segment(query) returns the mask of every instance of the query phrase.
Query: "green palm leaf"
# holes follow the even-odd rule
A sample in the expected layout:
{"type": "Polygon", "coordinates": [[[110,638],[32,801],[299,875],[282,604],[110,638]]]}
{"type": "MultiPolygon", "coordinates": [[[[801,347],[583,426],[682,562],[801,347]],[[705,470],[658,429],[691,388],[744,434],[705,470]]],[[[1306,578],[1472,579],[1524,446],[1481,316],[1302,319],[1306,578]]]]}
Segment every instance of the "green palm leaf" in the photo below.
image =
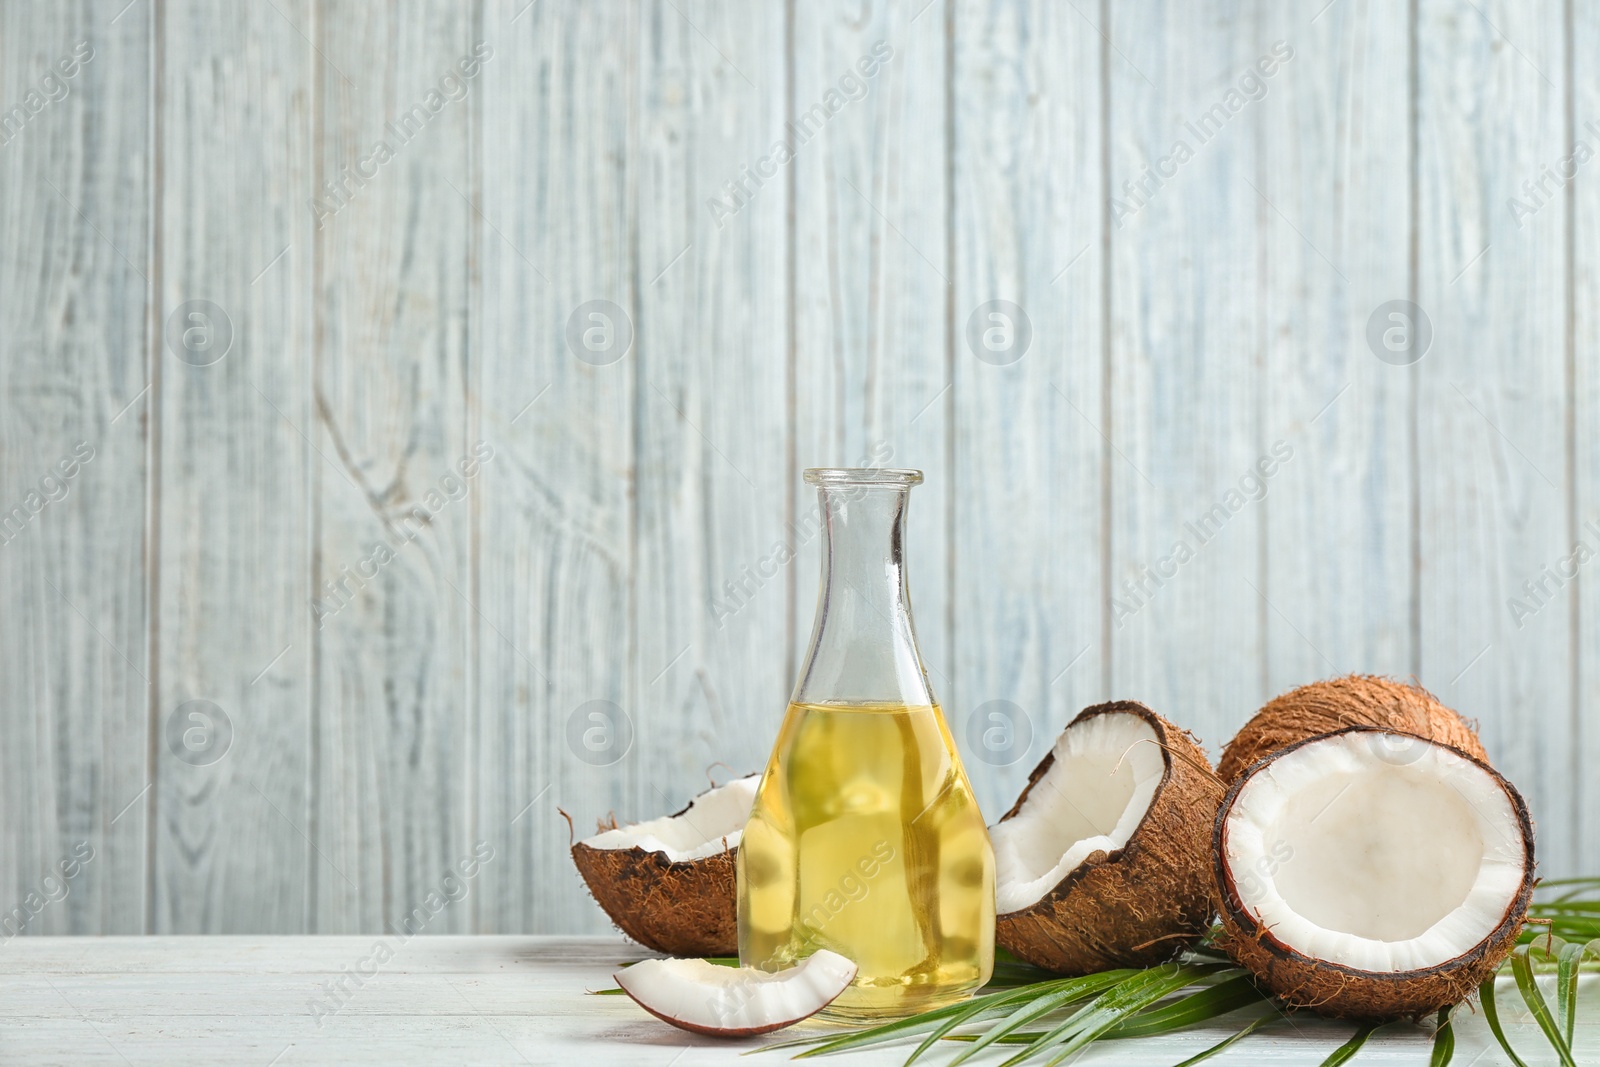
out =
{"type": "Polygon", "coordinates": [[[1116,972],[1107,972],[1114,976],[1108,981],[1098,974],[1076,980],[1078,984],[1036,999],[1014,1012],[951,1061],[953,1067],[1032,1020],[1124,981],[1131,980],[1132,976],[1116,972]]]}
{"type": "Polygon", "coordinates": [[[1433,1037],[1432,1052],[1430,1058],[1430,1067],[1448,1067],[1454,1053],[1455,1041],[1451,1019],[1452,1009],[1448,1007],[1440,1010],[1438,1014],[1438,1024],[1433,1037]]]}
{"type": "Polygon", "coordinates": [[[1529,947],[1524,945],[1514,950],[1512,956],[1512,970],[1519,991],[1532,1012],[1536,1022],[1558,1054],[1564,1067],[1576,1067],[1568,1044],[1557,1025],[1543,996],[1537,985],[1529,957],[1529,947]]]}
{"type": "Polygon", "coordinates": [[[1575,1032],[1577,997],[1581,961],[1585,952],[1584,946],[1576,943],[1564,943],[1558,951],[1557,1008],[1560,1025],[1569,1048],[1573,1044],[1575,1032]]]}
{"type": "Polygon", "coordinates": [[[1257,988],[1252,977],[1246,973],[1240,973],[1223,981],[1168,1003],[1150,1008],[1121,1022],[1104,1036],[1111,1038],[1132,1038],[1169,1032],[1212,1019],[1254,1004],[1270,1004],[1271,1000],[1257,988]]]}
{"type": "Polygon", "coordinates": [[[1053,1067],[1128,1017],[1194,981],[1223,967],[1219,964],[1193,965],[1176,965],[1168,964],[1136,974],[1092,999],[1064,1022],[1003,1063],[1000,1067],[1014,1067],[1036,1055],[1054,1048],[1057,1052],[1048,1063],[1053,1067]]]}
{"type": "Polygon", "coordinates": [[[1286,1016],[1276,1014],[1269,1014],[1256,1019],[1222,1041],[1198,1054],[1179,1063],[1174,1067],[1191,1067],[1219,1053],[1263,1026],[1286,1016]]]}
{"type": "Polygon", "coordinates": [[[1322,1062],[1321,1067],[1338,1067],[1353,1057],[1364,1045],[1373,1032],[1384,1023],[1369,1023],[1362,1024],[1353,1036],[1331,1054],[1322,1062]]]}
{"type": "MultiPolygon", "coordinates": [[[[1004,1003],[1051,1001],[1057,1008],[1094,994],[1136,972],[1129,970],[1120,970],[1050,983],[1055,991],[1040,996],[1037,992],[1025,989],[1015,991],[1004,1003]]],[[[908,1065],[967,1020],[962,1018],[954,1018],[930,1033],[906,1061],[908,1065]]],[[[1001,1027],[1019,1013],[1015,1012],[1000,1023],[1001,1027]]],[[[1001,1002],[997,1002],[995,1008],[1002,1006],[1001,1002]]]]}
{"type": "Polygon", "coordinates": [[[1495,977],[1491,976],[1480,985],[1480,1001],[1484,1009],[1485,1018],[1493,1034],[1515,1067],[1526,1067],[1526,1065],[1516,1053],[1510,1044],[1501,1025],[1495,1000],[1495,977]]]}

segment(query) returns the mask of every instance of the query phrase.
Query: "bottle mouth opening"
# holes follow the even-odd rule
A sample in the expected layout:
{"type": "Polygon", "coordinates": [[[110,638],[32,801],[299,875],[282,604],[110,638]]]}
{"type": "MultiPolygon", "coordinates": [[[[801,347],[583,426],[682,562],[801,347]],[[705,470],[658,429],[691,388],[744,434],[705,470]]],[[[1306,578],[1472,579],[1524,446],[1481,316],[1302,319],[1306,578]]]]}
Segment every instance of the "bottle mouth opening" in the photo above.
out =
{"type": "Polygon", "coordinates": [[[823,487],[850,486],[893,488],[908,488],[922,483],[924,476],[922,470],[903,468],[807,468],[804,472],[804,479],[807,484],[823,487]]]}

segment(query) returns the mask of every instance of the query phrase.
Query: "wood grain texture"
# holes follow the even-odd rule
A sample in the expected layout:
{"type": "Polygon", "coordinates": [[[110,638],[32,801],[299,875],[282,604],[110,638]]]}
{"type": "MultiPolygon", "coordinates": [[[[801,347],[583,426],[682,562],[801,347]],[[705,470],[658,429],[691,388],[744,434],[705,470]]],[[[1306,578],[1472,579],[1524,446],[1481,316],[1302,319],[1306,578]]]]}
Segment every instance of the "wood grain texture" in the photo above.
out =
{"type": "Polygon", "coordinates": [[[1056,3],[965,3],[955,9],[954,125],[955,357],[955,495],[951,501],[956,582],[953,592],[955,687],[952,724],[983,809],[994,819],[1007,809],[1060,730],[1084,707],[1105,698],[1103,477],[1104,275],[1101,37],[1082,14],[1056,3]],[[991,305],[999,299],[1019,306],[1021,314],[991,305]]]}
{"type": "Polygon", "coordinates": [[[1295,455],[1267,484],[1263,575],[1265,691],[1270,696],[1314,679],[1355,671],[1407,677],[1415,670],[1412,575],[1414,464],[1412,441],[1413,370],[1381,361],[1369,347],[1367,325],[1377,308],[1410,294],[1410,115],[1394,103],[1410,93],[1409,34],[1406,8],[1362,1],[1325,10],[1280,11],[1269,4],[1260,22],[1262,48],[1280,39],[1294,47],[1296,56],[1266,83],[1261,109],[1264,152],[1255,181],[1269,209],[1263,226],[1262,447],[1282,439],[1295,455]]]}
{"type": "Polygon", "coordinates": [[[486,4],[484,32],[504,61],[485,70],[481,101],[484,145],[514,146],[523,164],[483,167],[476,228],[482,263],[482,434],[497,452],[482,474],[479,588],[476,593],[482,726],[475,766],[479,835],[501,853],[481,878],[478,922],[486,933],[544,928],[603,929],[606,920],[587,902],[567,852],[568,830],[555,807],[572,812],[581,833],[609,810],[634,816],[662,811],[659,799],[642,797],[634,662],[637,528],[634,464],[639,402],[636,130],[638,19],[575,2],[523,4],[486,4]]]}
{"type": "MultiPolygon", "coordinates": [[[[4,1039],[8,1056],[20,1062],[132,1065],[269,1063],[428,1064],[465,1062],[496,1065],[587,1063],[657,1067],[668,1062],[748,1066],[748,1051],[826,1026],[812,1021],[760,1040],[728,1041],[672,1030],[623,996],[590,996],[587,991],[613,987],[612,973],[646,954],[614,937],[427,937],[396,945],[390,961],[364,967],[373,973],[336,1001],[326,991],[371,956],[379,940],[369,937],[28,939],[10,946],[0,963],[14,1025],[4,1039]]],[[[1229,1048],[1224,1063],[1244,1065],[1317,1064],[1351,1036],[1351,1024],[1297,1016],[1292,1025],[1277,1022],[1229,1048]]],[[[1226,1026],[1205,1025],[1184,1031],[1091,1047],[1077,1062],[1086,1064],[1175,1063],[1211,1047],[1230,1033],[1226,1026]]],[[[1382,1029],[1362,1048],[1359,1063],[1408,1067],[1428,1061],[1428,1026],[1399,1024],[1382,1029]]],[[[1507,1064],[1481,1013],[1462,1012],[1454,1022],[1458,1063],[1507,1064]]],[[[1600,1053],[1599,979],[1587,975],[1580,980],[1577,1061],[1592,1062],[1600,1053]]],[[[1508,1037],[1520,1051],[1544,1048],[1543,1038],[1505,977],[1497,1000],[1508,1037]]],[[[911,1046],[890,1045],[829,1058],[846,1067],[888,1067],[902,1063],[911,1046]]]]}
{"type": "MultiPolygon", "coordinates": [[[[949,262],[947,231],[946,6],[935,3],[810,3],[794,5],[792,118],[796,125],[793,206],[792,470],[793,520],[804,529],[816,529],[817,492],[799,480],[803,467],[892,465],[923,469],[926,483],[911,492],[906,535],[907,572],[919,643],[934,691],[943,701],[954,698],[949,609],[951,563],[948,526],[956,490],[948,462],[950,433],[949,262]]],[[[803,656],[815,613],[820,537],[805,540],[791,569],[794,666],[803,656]]]]}
{"type": "Polygon", "coordinates": [[[566,809],[582,833],[597,816],[651,817],[766,756],[813,619],[818,546],[803,466],[886,462],[927,471],[910,509],[909,570],[922,649],[982,804],[999,811],[1060,725],[1092,700],[1143,699],[1217,748],[1266,697],[1346,669],[1412,675],[1482,725],[1486,745],[1539,817],[1543,874],[1573,874],[1600,864],[1599,593],[1575,541],[1600,558],[1600,274],[1590,160],[1563,179],[1574,139],[1600,154],[1600,20],[1582,5],[1353,0],[1311,5],[899,0],[861,4],[405,0],[377,9],[340,0],[71,2],[0,9],[0,364],[0,518],[81,440],[95,456],[0,549],[0,599],[13,623],[0,652],[0,918],[82,840],[97,856],[27,932],[381,931],[414,910],[480,842],[495,851],[467,896],[428,921],[430,931],[603,931],[567,855],[566,809]],[[1421,304],[1433,335],[1420,363],[1380,359],[1367,334],[1374,312],[1400,298],[1421,304]],[[992,299],[1025,308],[1032,339],[1019,360],[982,348],[992,299]],[[1021,707],[1034,734],[1023,752],[978,752],[998,699],[1021,707]],[[82,39],[95,50],[61,95],[40,78],[82,39]],[[184,348],[225,326],[232,337],[220,362],[184,348]],[[443,76],[481,41],[488,52],[458,88],[443,76]],[[1271,76],[1242,79],[1282,41],[1271,76]]]}
{"type": "Polygon", "coordinates": [[[310,863],[318,861],[307,838],[311,812],[308,734],[312,696],[312,466],[328,464],[313,442],[311,218],[305,204],[312,190],[313,8],[304,0],[233,8],[176,0],[161,8],[162,60],[159,121],[161,274],[157,310],[165,350],[156,382],[160,458],[155,506],[158,668],[152,729],[156,734],[153,932],[298,931],[308,928],[310,863]]]}
{"type": "Polygon", "coordinates": [[[146,283],[150,268],[149,119],[153,34],[148,10],[112,23],[96,4],[6,5],[0,15],[0,217],[0,284],[6,312],[0,347],[5,383],[0,399],[0,597],[11,624],[0,647],[0,692],[4,740],[0,744],[0,918],[6,938],[16,933],[141,932],[144,922],[147,821],[144,804],[149,686],[144,500],[149,487],[147,402],[146,283]],[[81,847],[93,857],[64,885],[59,866],[81,847]]]}
{"type": "MultiPolygon", "coordinates": [[[[387,929],[418,906],[462,857],[470,854],[471,666],[472,511],[481,488],[482,466],[468,428],[470,241],[473,236],[471,124],[482,79],[496,57],[475,55],[475,25],[458,4],[416,0],[376,13],[362,4],[328,3],[319,14],[319,47],[328,59],[321,77],[318,191],[315,200],[319,290],[318,447],[334,464],[317,467],[317,597],[316,840],[329,865],[316,869],[314,927],[319,933],[387,929]]],[[[470,930],[470,910],[451,907],[428,926],[431,932],[470,930]]]]}
{"type": "Polygon", "coordinates": [[[1550,586],[1535,614],[1514,618],[1511,601],[1533,598],[1523,585],[1570,551],[1567,362],[1569,315],[1566,254],[1567,204],[1559,197],[1519,221],[1507,207],[1523,181],[1566,155],[1564,33],[1561,11],[1423,0],[1419,7],[1418,134],[1418,301],[1434,322],[1434,351],[1419,364],[1421,677],[1447,703],[1482,723],[1482,740],[1496,766],[1524,792],[1538,826],[1541,872],[1568,871],[1580,861],[1573,836],[1577,749],[1574,744],[1572,589],[1550,586]]]}
{"type": "Polygon", "coordinates": [[[788,353],[787,174],[772,147],[785,139],[785,25],[782,5],[729,1],[687,6],[661,2],[643,6],[635,101],[638,218],[638,318],[635,413],[637,640],[632,662],[640,783],[637,807],[620,815],[637,818],[679,810],[706,782],[709,769],[719,782],[763,767],[789,693],[784,559],[789,427],[785,365],[788,353]]]}
{"type": "MultiPolygon", "coordinates": [[[[1102,428],[1113,444],[1110,477],[1112,687],[1116,696],[1137,698],[1193,731],[1214,751],[1262,700],[1267,606],[1260,595],[1264,511],[1241,488],[1279,432],[1264,409],[1265,288],[1262,239],[1269,229],[1284,225],[1262,196],[1264,101],[1227,107],[1242,74],[1272,48],[1273,34],[1256,11],[1234,18],[1235,5],[1156,3],[1112,11],[1108,55],[1111,194],[1118,203],[1110,229],[1110,425],[1102,428]],[[1185,143],[1192,158],[1180,163],[1177,143],[1185,143]]],[[[1297,77],[1292,63],[1274,77],[1297,77]]]]}

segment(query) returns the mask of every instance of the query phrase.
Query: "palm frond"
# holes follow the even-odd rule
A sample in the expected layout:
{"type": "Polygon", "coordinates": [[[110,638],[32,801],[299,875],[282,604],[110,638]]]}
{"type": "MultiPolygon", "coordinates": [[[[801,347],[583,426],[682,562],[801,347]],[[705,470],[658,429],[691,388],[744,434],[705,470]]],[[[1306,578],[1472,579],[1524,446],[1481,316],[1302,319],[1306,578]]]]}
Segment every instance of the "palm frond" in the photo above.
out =
{"type": "Polygon", "coordinates": [[[1374,1023],[1370,1022],[1361,1025],[1352,1037],[1321,1062],[1321,1067],[1338,1067],[1356,1055],[1365,1044],[1372,1034],[1383,1023],[1374,1023]]]}
{"type": "Polygon", "coordinates": [[[1448,1067],[1453,1057],[1455,1044],[1452,1019],[1453,1008],[1446,1007],[1438,1012],[1438,1024],[1433,1037],[1430,1067],[1448,1067]]]}
{"type": "Polygon", "coordinates": [[[1513,975],[1520,993],[1545,1037],[1556,1051],[1564,1067],[1576,1067],[1568,1042],[1563,1036],[1537,984],[1529,957],[1529,946],[1523,945],[1514,950],[1511,957],[1513,975]]]}

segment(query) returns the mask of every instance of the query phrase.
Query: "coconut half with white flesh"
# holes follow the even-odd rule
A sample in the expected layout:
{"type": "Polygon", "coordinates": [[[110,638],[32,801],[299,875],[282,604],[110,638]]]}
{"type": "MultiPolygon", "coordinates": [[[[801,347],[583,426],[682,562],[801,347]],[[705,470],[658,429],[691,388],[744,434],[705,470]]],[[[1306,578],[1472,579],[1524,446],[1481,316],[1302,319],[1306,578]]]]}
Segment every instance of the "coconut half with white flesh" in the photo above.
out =
{"type": "Polygon", "coordinates": [[[752,806],[761,775],[750,775],[701,793],[681,812],[640,823],[610,826],[572,846],[573,859],[596,901],[618,927],[632,939],[656,951],[679,956],[725,956],[737,954],[735,852],[752,806]]]}
{"type": "Polygon", "coordinates": [[[613,975],[625,993],[647,1011],[671,1025],[699,1034],[733,1038],[759,1035],[789,1026],[816,1013],[837,998],[854,980],[858,967],[843,955],[821,949],[793,967],[775,973],[749,967],[723,967],[702,959],[644,960],[613,975]]]}
{"type": "Polygon", "coordinates": [[[1214,872],[1228,952],[1282,1000],[1335,1017],[1365,1019],[1418,1017],[1467,998],[1509,954],[1524,923],[1534,883],[1534,834],[1526,806],[1514,787],[1484,762],[1442,743],[1358,726],[1301,742],[1259,762],[1231,787],[1215,820],[1214,872]]]}
{"type": "Polygon", "coordinates": [[[1149,966],[1173,957],[1201,937],[1212,919],[1210,868],[1211,830],[1221,792],[1204,752],[1190,736],[1142,704],[1124,700],[1087,708],[1063,731],[1012,808],[990,832],[996,859],[997,942],[1022,960],[1057,973],[1082,974],[1123,966],[1149,966]]]}

